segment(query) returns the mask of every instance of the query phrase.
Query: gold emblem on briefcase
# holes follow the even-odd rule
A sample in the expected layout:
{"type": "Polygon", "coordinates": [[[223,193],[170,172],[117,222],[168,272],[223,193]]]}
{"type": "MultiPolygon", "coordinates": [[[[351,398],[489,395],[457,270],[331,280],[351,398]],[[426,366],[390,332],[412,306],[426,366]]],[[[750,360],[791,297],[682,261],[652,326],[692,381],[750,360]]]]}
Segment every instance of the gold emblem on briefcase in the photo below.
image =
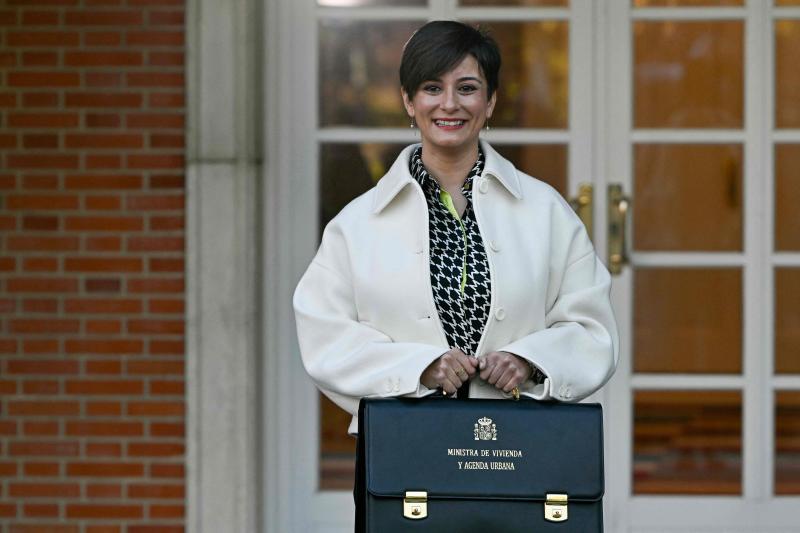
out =
{"type": "Polygon", "coordinates": [[[477,420],[477,421],[474,425],[474,440],[497,440],[497,431],[496,424],[489,418],[485,416],[477,420]]]}

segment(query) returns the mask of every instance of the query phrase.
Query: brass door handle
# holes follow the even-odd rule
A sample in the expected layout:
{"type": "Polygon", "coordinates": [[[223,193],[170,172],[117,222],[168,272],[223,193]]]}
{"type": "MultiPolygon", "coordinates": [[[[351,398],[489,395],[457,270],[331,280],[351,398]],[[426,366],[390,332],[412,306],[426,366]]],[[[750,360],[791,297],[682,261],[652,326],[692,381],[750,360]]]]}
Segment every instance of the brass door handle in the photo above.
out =
{"type": "Polygon", "coordinates": [[[629,263],[626,242],[626,226],[627,216],[630,209],[630,200],[623,192],[621,184],[608,184],[608,241],[607,245],[608,253],[608,262],[607,266],[611,275],[618,275],[622,272],[623,266],[629,263]]]}
{"type": "Polygon", "coordinates": [[[593,241],[593,185],[590,183],[584,183],[579,186],[578,196],[570,199],[569,202],[571,206],[585,226],[589,236],[593,241]]]}

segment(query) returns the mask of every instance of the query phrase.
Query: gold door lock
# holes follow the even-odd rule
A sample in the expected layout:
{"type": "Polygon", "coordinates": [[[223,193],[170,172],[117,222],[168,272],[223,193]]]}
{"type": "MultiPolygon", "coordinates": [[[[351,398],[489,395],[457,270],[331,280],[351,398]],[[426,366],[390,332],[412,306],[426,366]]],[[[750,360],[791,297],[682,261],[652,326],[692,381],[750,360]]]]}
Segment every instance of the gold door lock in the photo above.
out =
{"type": "Polygon", "coordinates": [[[621,273],[623,268],[629,261],[627,253],[626,238],[626,226],[627,218],[630,208],[630,200],[623,192],[621,184],[610,184],[608,187],[608,241],[607,245],[608,253],[608,260],[607,265],[609,272],[613,275],[617,275],[621,273]]]}

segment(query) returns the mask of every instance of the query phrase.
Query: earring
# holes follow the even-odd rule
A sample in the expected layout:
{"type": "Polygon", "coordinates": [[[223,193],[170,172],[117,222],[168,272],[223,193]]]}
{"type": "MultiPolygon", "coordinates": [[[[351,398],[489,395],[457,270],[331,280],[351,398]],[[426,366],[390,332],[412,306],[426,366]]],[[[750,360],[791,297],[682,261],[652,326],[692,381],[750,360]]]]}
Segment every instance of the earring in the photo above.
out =
{"type": "Polygon", "coordinates": [[[417,126],[416,125],[414,117],[411,117],[410,124],[409,128],[413,129],[417,126]]]}
{"type": "Polygon", "coordinates": [[[485,125],[485,128],[486,132],[490,131],[489,118],[490,117],[487,117],[485,125]]]}

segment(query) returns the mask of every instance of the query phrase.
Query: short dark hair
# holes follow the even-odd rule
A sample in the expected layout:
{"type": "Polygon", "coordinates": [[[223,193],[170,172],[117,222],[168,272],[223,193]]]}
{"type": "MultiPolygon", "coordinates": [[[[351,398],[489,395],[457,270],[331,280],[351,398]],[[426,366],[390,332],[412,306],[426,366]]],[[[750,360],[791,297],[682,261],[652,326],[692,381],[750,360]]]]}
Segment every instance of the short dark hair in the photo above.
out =
{"type": "Polygon", "coordinates": [[[489,99],[498,88],[501,59],[498,45],[485,29],[473,27],[457,21],[433,21],[424,25],[414,33],[404,47],[399,73],[401,86],[411,99],[424,81],[435,79],[457,66],[468,54],[473,56],[479,64],[481,71],[487,82],[489,99]]]}

